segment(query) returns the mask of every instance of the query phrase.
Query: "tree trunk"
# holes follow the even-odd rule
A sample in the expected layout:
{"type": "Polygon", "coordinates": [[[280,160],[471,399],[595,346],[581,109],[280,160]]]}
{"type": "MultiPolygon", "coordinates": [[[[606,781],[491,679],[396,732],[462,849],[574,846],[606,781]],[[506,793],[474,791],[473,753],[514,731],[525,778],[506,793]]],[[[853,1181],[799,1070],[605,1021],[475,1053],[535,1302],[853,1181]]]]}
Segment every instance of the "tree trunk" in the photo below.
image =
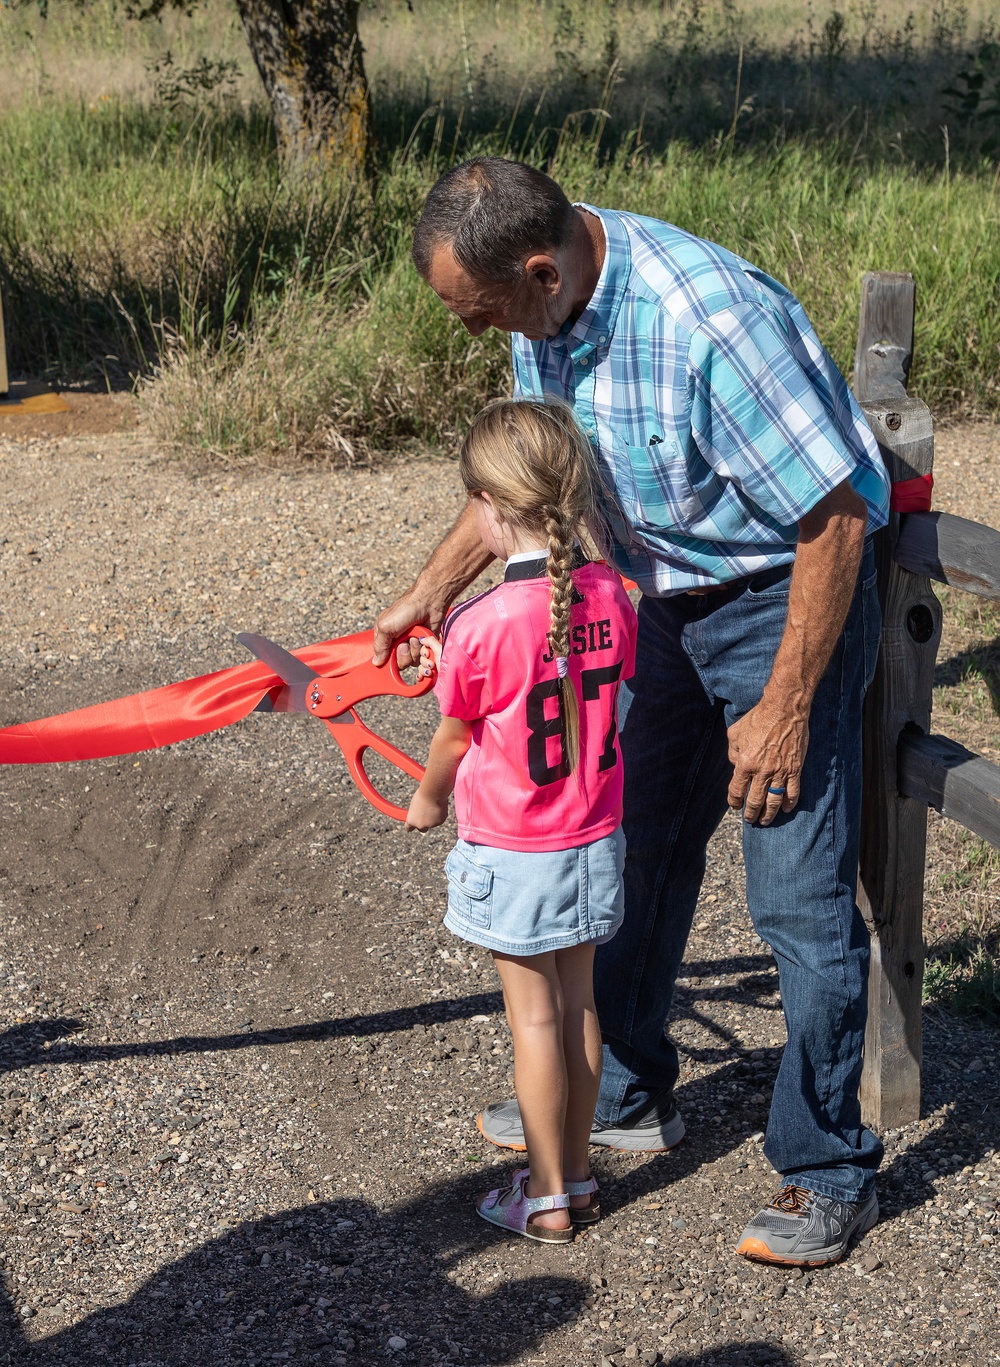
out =
{"type": "Polygon", "coordinates": [[[281,160],[288,168],[339,169],[370,177],[373,167],[369,94],[357,24],[359,0],[236,0],[248,42],[272,107],[281,160]]]}

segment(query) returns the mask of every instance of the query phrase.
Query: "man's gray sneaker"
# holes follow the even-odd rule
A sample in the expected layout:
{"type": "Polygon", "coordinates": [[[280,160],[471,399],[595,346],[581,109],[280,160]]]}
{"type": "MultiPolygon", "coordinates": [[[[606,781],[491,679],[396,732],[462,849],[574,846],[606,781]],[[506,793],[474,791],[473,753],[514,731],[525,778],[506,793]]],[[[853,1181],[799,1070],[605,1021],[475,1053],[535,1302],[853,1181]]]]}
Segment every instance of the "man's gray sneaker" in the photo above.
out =
{"type": "MultiPolygon", "coordinates": [[[[685,1132],[683,1122],[675,1104],[671,1101],[658,1110],[639,1118],[634,1125],[605,1125],[596,1118],[589,1138],[592,1145],[633,1152],[658,1152],[672,1148],[682,1140],[685,1132]]],[[[491,1104],[478,1117],[478,1126],[484,1138],[499,1146],[522,1151],[526,1149],[522,1124],[516,1099],[491,1104]]]]}
{"type": "Polygon", "coordinates": [[[877,1222],[880,1213],[875,1193],[864,1201],[854,1203],[828,1197],[794,1185],[786,1185],[772,1202],[756,1215],[746,1227],[736,1252],[753,1260],[792,1266],[820,1266],[842,1260],[853,1243],[877,1222]]]}

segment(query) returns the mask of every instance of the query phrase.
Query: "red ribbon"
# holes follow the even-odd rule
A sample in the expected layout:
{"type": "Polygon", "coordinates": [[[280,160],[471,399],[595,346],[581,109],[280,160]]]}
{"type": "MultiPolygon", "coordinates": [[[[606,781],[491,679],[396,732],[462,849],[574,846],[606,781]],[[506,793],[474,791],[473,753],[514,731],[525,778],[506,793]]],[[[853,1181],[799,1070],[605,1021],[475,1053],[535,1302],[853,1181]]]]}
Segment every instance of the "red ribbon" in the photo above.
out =
{"type": "MultiPolygon", "coordinates": [[[[127,754],[168,745],[224,727],[250,714],[267,693],[282,686],[282,680],[261,663],[253,662],[71,712],[0,729],[0,764],[29,764],[82,760],[127,754]]],[[[335,675],[371,659],[371,632],[315,644],[295,653],[320,674],[335,675]]]]}
{"type": "Polygon", "coordinates": [[[890,511],[902,513],[930,511],[931,507],[933,483],[933,474],[926,474],[892,484],[890,503],[890,511]]]}

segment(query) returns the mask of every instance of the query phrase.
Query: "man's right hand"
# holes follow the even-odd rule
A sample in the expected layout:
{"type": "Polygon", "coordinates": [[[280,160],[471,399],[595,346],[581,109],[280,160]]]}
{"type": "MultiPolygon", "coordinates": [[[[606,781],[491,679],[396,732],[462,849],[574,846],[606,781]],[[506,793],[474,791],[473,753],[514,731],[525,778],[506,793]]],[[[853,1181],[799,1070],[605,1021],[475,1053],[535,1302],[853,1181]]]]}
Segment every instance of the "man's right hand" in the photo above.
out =
{"type": "Polygon", "coordinates": [[[376,665],[382,665],[388,658],[394,642],[398,641],[397,658],[400,669],[419,665],[422,638],[414,636],[407,639],[406,634],[413,626],[424,625],[439,634],[444,618],[444,611],[428,601],[415,585],[378,616],[374,630],[375,639],[373,660],[376,665]]]}
{"type": "Polygon", "coordinates": [[[397,657],[400,668],[418,665],[420,657],[420,638],[404,638],[413,626],[423,625],[439,635],[449,606],[494,558],[479,539],[474,508],[469,501],[450,531],[431,556],[414,585],[379,616],[375,625],[374,663],[381,666],[388,658],[394,642],[399,641],[397,657]]]}

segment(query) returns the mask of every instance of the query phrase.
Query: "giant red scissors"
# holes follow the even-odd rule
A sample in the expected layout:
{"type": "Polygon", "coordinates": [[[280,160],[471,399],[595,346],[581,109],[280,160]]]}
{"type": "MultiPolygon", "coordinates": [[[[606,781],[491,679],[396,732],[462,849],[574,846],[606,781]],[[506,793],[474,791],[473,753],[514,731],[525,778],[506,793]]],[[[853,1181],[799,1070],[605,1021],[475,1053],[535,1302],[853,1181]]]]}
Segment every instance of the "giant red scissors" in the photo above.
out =
{"type": "MultiPolygon", "coordinates": [[[[278,712],[303,711],[322,719],[339,745],[353,779],[367,800],[384,814],[402,820],[407,812],[378,793],[364,767],[364,757],[369,748],[416,781],[423,777],[423,766],[364,724],[356,705],[379,696],[417,697],[427,692],[433,681],[429,675],[409,683],[401,676],[394,649],[385,665],[373,665],[374,632],[366,631],[307,647],[294,654],[266,638],[247,633],[237,637],[261,662],[243,665],[59,715],[0,729],[0,764],[63,762],[120,755],[165,746],[225,727],[256,711],[278,712]]],[[[406,637],[432,636],[426,628],[414,626],[406,637]]]]}

